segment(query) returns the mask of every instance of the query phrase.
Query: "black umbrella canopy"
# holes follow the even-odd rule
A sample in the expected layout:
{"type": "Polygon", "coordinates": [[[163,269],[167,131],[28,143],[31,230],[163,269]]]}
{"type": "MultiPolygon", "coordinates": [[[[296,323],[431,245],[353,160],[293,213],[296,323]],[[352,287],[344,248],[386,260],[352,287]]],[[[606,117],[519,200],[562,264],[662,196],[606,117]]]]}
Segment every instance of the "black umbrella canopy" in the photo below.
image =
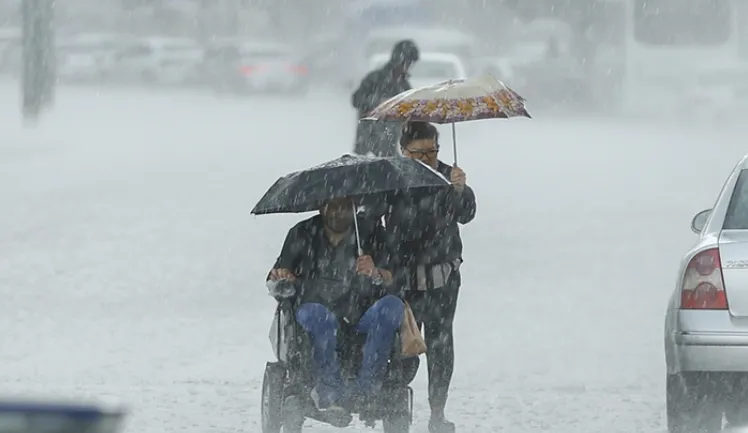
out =
{"type": "Polygon", "coordinates": [[[328,200],[346,197],[361,199],[380,194],[384,195],[388,193],[417,188],[448,188],[450,184],[441,174],[419,161],[402,157],[381,157],[350,155],[343,155],[342,157],[308,169],[291,173],[277,180],[254,207],[251,214],[296,213],[318,210],[328,200]]]}

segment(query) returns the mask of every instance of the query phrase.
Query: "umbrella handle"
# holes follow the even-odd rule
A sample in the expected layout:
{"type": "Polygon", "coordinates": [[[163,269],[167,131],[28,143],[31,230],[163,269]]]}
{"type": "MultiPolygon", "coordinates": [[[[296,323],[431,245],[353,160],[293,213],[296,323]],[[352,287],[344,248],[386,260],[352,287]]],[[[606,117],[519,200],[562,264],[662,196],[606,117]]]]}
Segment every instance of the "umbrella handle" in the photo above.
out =
{"type": "Polygon", "coordinates": [[[451,125],[452,131],[453,151],[454,161],[453,166],[456,167],[458,166],[457,160],[458,161],[457,147],[456,140],[456,129],[454,121],[451,125]]]}

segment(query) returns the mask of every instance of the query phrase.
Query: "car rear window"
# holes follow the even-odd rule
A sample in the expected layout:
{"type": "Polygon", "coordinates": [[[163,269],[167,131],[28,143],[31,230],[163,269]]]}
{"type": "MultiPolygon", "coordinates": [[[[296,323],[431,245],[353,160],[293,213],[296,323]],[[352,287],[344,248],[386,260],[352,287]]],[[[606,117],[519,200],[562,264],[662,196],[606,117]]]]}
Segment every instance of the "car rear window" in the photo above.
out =
{"type": "Polygon", "coordinates": [[[732,230],[748,229],[748,170],[743,169],[740,174],[732,194],[722,229],[734,229],[732,230]]]}

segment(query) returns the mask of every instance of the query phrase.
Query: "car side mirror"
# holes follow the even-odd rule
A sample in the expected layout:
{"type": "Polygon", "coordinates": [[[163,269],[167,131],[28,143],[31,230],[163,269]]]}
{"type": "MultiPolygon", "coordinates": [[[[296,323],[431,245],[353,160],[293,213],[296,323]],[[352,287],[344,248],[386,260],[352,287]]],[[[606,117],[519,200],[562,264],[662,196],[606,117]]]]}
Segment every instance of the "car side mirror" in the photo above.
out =
{"type": "Polygon", "coordinates": [[[691,230],[697,234],[701,234],[706,225],[707,222],[712,212],[712,209],[706,209],[696,214],[692,220],[691,225],[691,230]]]}

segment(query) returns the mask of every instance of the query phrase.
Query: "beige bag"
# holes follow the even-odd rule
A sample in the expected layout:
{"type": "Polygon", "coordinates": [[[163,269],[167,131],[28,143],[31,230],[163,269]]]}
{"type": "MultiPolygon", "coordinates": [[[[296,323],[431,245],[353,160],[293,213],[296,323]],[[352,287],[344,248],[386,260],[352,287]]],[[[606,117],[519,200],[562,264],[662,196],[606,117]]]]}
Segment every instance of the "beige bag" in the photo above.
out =
{"type": "Polygon", "coordinates": [[[416,357],[426,352],[427,348],[413,313],[408,303],[406,301],[405,306],[404,315],[400,330],[401,344],[401,355],[403,358],[416,357]]]}

